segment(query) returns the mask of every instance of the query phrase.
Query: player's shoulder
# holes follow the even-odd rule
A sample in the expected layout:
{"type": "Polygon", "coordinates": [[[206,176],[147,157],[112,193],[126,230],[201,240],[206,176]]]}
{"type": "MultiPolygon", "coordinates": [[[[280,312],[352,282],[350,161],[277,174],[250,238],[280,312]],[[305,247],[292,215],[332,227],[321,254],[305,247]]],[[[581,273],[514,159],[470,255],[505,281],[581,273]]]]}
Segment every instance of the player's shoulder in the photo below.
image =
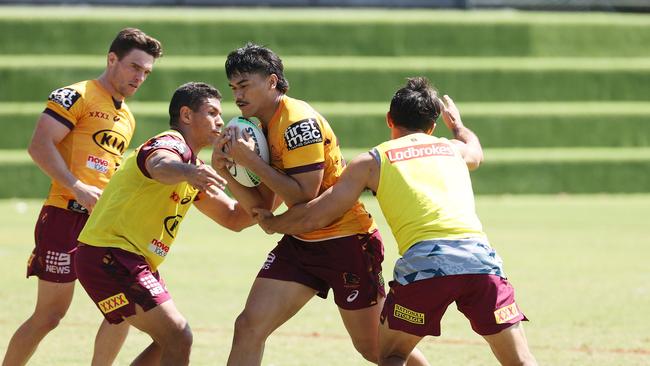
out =
{"type": "Polygon", "coordinates": [[[48,97],[48,101],[53,102],[68,110],[79,100],[83,100],[85,97],[90,87],[89,84],[91,84],[89,80],[86,80],[69,85],[58,88],[52,91],[48,97]]]}
{"type": "Polygon", "coordinates": [[[150,138],[141,146],[140,151],[144,153],[150,153],[159,149],[170,151],[180,156],[184,162],[192,161],[193,153],[191,149],[183,137],[178,131],[172,130],[168,130],[150,138]]]}

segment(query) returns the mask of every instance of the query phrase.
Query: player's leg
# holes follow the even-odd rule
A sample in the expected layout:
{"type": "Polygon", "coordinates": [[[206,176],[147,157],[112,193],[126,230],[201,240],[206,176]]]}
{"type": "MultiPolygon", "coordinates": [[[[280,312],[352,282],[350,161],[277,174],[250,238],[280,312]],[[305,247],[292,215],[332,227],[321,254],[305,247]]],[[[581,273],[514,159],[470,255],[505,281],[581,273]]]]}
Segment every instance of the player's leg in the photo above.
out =
{"type": "Polygon", "coordinates": [[[227,365],[234,366],[243,366],[260,365],[266,339],[272,332],[296,314],[316,293],[314,289],[299,283],[258,277],[253,284],[243,311],[236,319],[232,346],[227,365]]]}
{"type": "Polygon", "coordinates": [[[537,365],[536,361],[529,349],[526,337],[520,321],[496,334],[483,336],[490,346],[498,361],[503,365],[514,365],[533,366],[537,365]]]}
{"type": "Polygon", "coordinates": [[[110,324],[104,319],[99,328],[95,338],[93,357],[91,365],[94,366],[112,365],[127,337],[129,329],[129,324],[125,322],[118,324],[110,324]]]}
{"type": "MultiPolygon", "coordinates": [[[[378,363],[380,354],[379,347],[379,322],[380,316],[384,302],[384,298],[382,295],[378,300],[377,304],[367,308],[356,310],[347,310],[339,308],[341,317],[355,348],[365,359],[374,363],[378,363]]],[[[407,366],[428,366],[429,364],[423,354],[416,348],[412,348],[410,355],[407,352],[407,366]]]]}
{"type": "Polygon", "coordinates": [[[74,282],[60,283],[50,282],[39,279],[38,283],[37,300],[34,312],[15,332],[10,341],[3,362],[3,366],[16,365],[25,365],[36,349],[41,340],[52,330],[57,327],[60,321],[65,315],[72,301],[74,290],[74,282]]]}
{"type": "Polygon", "coordinates": [[[130,324],[150,335],[156,344],[161,348],[160,366],[173,365],[188,365],[193,338],[188,322],[177,309],[173,301],[171,299],[145,312],[139,305],[136,305],[136,314],[124,319],[130,324]]]}
{"type": "MultiPolygon", "coordinates": [[[[423,357],[421,353],[416,353],[416,346],[423,337],[412,335],[405,332],[390,329],[387,322],[379,326],[379,360],[378,364],[381,366],[398,366],[411,365],[414,355],[423,357]]],[[[428,365],[427,361],[423,359],[424,364],[428,365]]]]}

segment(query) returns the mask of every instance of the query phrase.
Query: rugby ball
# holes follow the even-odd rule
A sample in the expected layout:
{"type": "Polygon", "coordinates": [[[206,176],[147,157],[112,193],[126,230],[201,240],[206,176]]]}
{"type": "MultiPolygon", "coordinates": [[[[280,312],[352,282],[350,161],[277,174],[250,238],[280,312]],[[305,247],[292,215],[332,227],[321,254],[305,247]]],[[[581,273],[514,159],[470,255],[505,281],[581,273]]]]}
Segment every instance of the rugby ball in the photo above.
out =
{"type": "MultiPolygon", "coordinates": [[[[237,126],[241,132],[246,132],[255,142],[255,152],[267,163],[269,163],[269,151],[267,141],[261,128],[257,124],[250,120],[243,117],[235,117],[228,122],[226,126],[237,126]]],[[[244,167],[234,163],[229,169],[230,173],[235,180],[244,186],[249,187],[254,187],[260,184],[261,182],[260,178],[252,171],[244,167]]]]}

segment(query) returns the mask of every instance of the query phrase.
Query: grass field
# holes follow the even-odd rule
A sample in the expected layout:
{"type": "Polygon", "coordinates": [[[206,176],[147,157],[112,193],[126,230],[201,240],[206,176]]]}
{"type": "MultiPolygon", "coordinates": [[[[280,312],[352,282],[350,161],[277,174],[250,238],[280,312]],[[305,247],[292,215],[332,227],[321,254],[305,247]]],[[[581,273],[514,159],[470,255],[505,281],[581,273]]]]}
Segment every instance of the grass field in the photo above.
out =
{"type": "MultiPolygon", "coordinates": [[[[517,290],[518,301],[531,321],[526,327],[531,347],[541,365],[650,365],[650,286],[649,282],[650,232],[647,223],[650,216],[650,195],[615,195],[559,196],[482,196],[477,198],[477,209],[492,243],[504,259],[506,272],[517,290]]],[[[277,237],[268,237],[255,227],[236,235],[212,224],[198,212],[192,212],[185,222],[170,256],[161,271],[178,306],[190,321],[194,331],[193,365],[224,365],[229,349],[234,319],[243,306],[251,281],[277,237]]],[[[267,343],[264,365],[363,365],[368,364],[354,352],[331,300],[314,299],[301,313],[282,327],[267,343]]],[[[4,274],[0,280],[0,298],[4,299],[0,314],[0,354],[4,349],[13,331],[32,312],[36,280],[24,280],[24,265],[33,244],[32,229],[41,201],[0,200],[0,257],[4,274]]],[[[71,310],[58,329],[45,339],[32,361],[33,365],[89,365],[93,337],[101,316],[79,287],[71,310]]],[[[472,333],[466,320],[451,306],[444,320],[442,338],[426,338],[420,347],[434,365],[491,365],[496,364],[480,337],[472,333]]],[[[116,363],[124,366],[149,342],[145,335],[133,330],[116,363]]],[[[383,220],[378,219],[386,244],[385,278],[389,280],[396,253],[394,242],[383,220]]],[[[377,218],[382,217],[374,200],[366,198],[367,207],[377,218]]]]}

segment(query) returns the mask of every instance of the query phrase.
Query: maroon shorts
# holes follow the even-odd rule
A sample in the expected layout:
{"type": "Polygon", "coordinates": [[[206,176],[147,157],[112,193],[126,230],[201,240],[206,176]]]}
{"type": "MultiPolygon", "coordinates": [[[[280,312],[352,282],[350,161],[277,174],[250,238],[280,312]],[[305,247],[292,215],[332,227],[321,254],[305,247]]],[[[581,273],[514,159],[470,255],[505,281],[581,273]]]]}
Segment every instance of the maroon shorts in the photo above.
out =
{"type": "Polygon", "coordinates": [[[87,214],[72,211],[52,206],[43,206],[35,227],[35,247],[28,261],[27,268],[27,277],[34,275],[44,281],[64,283],[73,281],[77,278],[74,265],[74,257],[77,246],[77,239],[88,218],[87,214]]]}
{"type": "Polygon", "coordinates": [[[482,336],[495,334],[522,320],[527,320],[515,302],[514,295],[514,289],[507,280],[495,275],[479,274],[468,274],[437,277],[413,282],[407,285],[401,285],[394,281],[390,282],[390,291],[381,314],[382,325],[387,319],[389,328],[422,337],[427,335],[440,336],[440,320],[448,306],[455,301],[458,309],[468,318],[474,331],[482,336]]]}
{"type": "Polygon", "coordinates": [[[318,291],[318,296],[326,298],[330,287],[333,291],[335,302],[341,309],[355,310],[369,307],[377,303],[378,296],[385,296],[383,278],[381,273],[383,257],[383,245],[379,231],[362,235],[356,235],[315,242],[306,242],[286,234],[268,255],[267,259],[257,277],[296,282],[312,288],[318,291]]]}
{"type": "Polygon", "coordinates": [[[147,311],[171,299],[164,282],[157,271],[152,273],[144,257],[118,248],[96,247],[79,243],[75,261],[79,281],[109,323],[116,324],[122,322],[124,318],[135,315],[135,304],[139,305],[143,310],[147,311]]]}

